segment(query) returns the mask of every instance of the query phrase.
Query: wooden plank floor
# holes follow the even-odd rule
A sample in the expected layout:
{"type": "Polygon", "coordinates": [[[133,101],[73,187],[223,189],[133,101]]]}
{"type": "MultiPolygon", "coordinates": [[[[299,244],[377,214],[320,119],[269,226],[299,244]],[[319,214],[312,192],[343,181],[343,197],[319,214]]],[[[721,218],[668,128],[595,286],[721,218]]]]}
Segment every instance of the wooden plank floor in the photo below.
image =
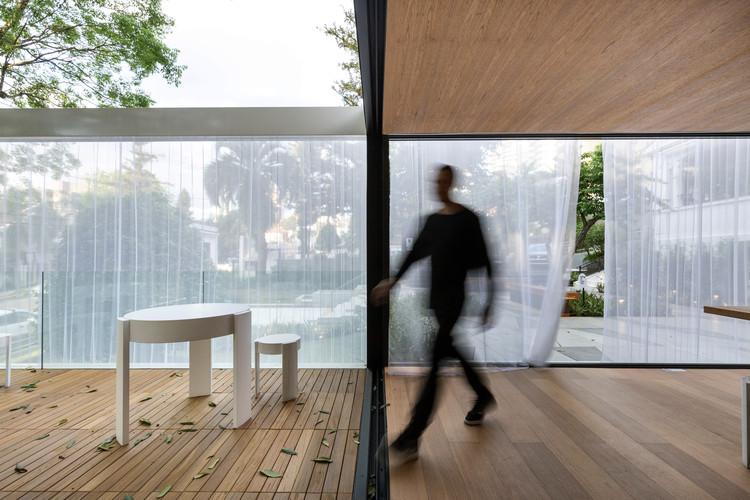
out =
{"type": "Polygon", "coordinates": [[[232,370],[214,370],[212,396],[188,398],[189,370],[131,370],[130,445],[99,452],[96,448],[115,433],[115,370],[14,370],[12,388],[0,388],[0,498],[121,499],[128,493],[135,499],[152,498],[170,486],[163,498],[198,499],[338,499],[351,497],[365,375],[363,370],[334,369],[310,370],[299,370],[297,401],[281,403],[281,370],[262,370],[260,399],[254,401],[251,420],[240,429],[222,428],[231,426],[232,390],[232,370]],[[283,474],[278,478],[266,477],[259,472],[263,468],[283,474]],[[319,456],[332,458],[330,464],[312,461],[319,456]],[[281,452],[282,447],[296,451],[296,456],[281,452]],[[28,391],[21,387],[36,382],[28,391]],[[17,465],[26,472],[15,471],[17,465]]]}
{"type": "MultiPolygon", "coordinates": [[[[665,371],[660,369],[546,368],[487,374],[499,406],[487,415],[482,426],[470,427],[463,423],[464,414],[471,408],[473,394],[463,377],[442,377],[437,415],[421,439],[419,460],[391,470],[391,495],[395,500],[516,498],[523,499],[606,499],[639,498],[750,499],[750,471],[743,466],[741,455],[741,377],[750,375],[747,370],[712,370],[665,371]]],[[[411,376],[386,376],[388,432],[391,442],[405,425],[424,378],[411,376]]]]}

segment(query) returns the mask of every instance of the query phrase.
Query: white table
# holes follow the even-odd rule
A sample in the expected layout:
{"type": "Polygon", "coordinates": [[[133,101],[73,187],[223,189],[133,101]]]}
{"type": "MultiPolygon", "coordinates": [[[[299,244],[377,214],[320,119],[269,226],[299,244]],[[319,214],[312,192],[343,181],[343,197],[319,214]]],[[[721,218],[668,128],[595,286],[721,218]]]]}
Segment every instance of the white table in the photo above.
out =
{"type": "Polygon", "coordinates": [[[116,393],[116,434],[118,443],[125,445],[129,440],[129,398],[130,342],[155,343],[190,342],[189,364],[190,368],[189,397],[210,395],[212,390],[211,363],[211,338],[233,334],[233,424],[235,428],[244,424],[250,417],[252,404],[251,381],[252,346],[251,331],[251,313],[248,304],[207,303],[179,305],[151,308],[131,312],[118,319],[117,344],[116,393]]]}
{"type": "Polygon", "coordinates": [[[0,333],[0,341],[5,345],[6,351],[6,374],[4,387],[8,388],[11,384],[11,340],[12,334],[8,333],[0,333]]]}
{"type": "MultiPolygon", "coordinates": [[[[748,413],[750,413],[750,377],[744,377],[741,381],[742,426],[742,452],[743,464],[750,469],[750,422],[748,413]]],[[[704,313],[711,314],[737,319],[750,321],[750,306],[704,306],[704,313]]]]}

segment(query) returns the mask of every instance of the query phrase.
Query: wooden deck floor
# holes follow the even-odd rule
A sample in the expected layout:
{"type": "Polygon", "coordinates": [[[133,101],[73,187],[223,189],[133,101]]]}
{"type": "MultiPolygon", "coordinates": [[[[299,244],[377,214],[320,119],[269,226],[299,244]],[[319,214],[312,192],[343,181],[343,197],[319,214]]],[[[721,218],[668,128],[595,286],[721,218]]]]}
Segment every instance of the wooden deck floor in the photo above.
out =
{"type": "Polygon", "coordinates": [[[12,388],[0,388],[0,498],[123,498],[128,493],[135,499],[152,498],[169,487],[163,498],[293,499],[298,498],[338,499],[351,497],[364,381],[364,370],[299,370],[298,400],[280,403],[281,370],[262,370],[261,397],[254,403],[252,420],[240,429],[222,429],[231,425],[232,370],[213,370],[213,396],[188,398],[188,370],[131,370],[131,400],[130,445],[99,452],[96,447],[114,435],[115,370],[14,370],[12,388]],[[262,469],[278,472],[283,477],[273,479],[258,472],[262,469]],[[331,463],[313,462],[313,457],[330,457],[331,463]],[[29,392],[20,387],[33,382],[37,384],[29,392]],[[296,451],[296,456],[281,452],[283,447],[296,451]],[[143,417],[150,425],[139,422],[143,417]]]}
{"type": "MultiPolygon", "coordinates": [[[[423,436],[418,460],[391,471],[391,495],[395,500],[520,498],[601,499],[645,498],[750,499],[750,471],[743,466],[741,455],[741,377],[750,375],[748,370],[692,370],[672,372],[659,369],[553,368],[520,370],[487,375],[500,406],[486,416],[483,426],[469,427],[462,420],[471,405],[471,392],[462,376],[441,378],[441,397],[436,417],[423,436]]],[[[388,430],[391,441],[406,424],[423,378],[406,376],[386,376],[388,430]]]]}

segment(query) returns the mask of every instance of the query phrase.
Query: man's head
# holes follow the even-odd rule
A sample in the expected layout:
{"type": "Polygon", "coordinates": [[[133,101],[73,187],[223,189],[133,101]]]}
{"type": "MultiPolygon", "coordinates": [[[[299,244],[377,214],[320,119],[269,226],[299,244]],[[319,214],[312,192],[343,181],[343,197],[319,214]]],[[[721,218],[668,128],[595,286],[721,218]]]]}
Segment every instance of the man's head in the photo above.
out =
{"type": "Polygon", "coordinates": [[[452,185],[453,187],[454,175],[453,168],[448,165],[444,165],[437,170],[436,179],[436,193],[439,199],[443,203],[448,203],[450,200],[450,192],[452,185]]]}

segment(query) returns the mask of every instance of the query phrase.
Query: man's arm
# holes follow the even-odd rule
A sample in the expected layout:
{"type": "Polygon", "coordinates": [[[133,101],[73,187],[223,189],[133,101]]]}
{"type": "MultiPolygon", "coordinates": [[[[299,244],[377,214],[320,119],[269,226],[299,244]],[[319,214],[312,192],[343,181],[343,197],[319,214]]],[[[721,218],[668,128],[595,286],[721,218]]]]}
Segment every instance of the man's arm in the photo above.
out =
{"type": "Polygon", "coordinates": [[[386,302],[391,290],[405,273],[413,263],[429,255],[429,250],[428,237],[430,224],[429,219],[418,236],[411,251],[407,255],[399,270],[395,276],[383,280],[372,290],[371,297],[372,302],[378,306],[382,305],[386,302]]]}
{"type": "Polygon", "coordinates": [[[493,276],[493,267],[491,259],[490,260],[484,237],[481,228],[481,224],[478,216],[476,219],[477,250],[480,266],[481,267],[486,267],[488,284],[485,311],[483,317],[483,324],[487,325],[491,321],[494,298],[494,290],[495,286],[493,276]]]}

